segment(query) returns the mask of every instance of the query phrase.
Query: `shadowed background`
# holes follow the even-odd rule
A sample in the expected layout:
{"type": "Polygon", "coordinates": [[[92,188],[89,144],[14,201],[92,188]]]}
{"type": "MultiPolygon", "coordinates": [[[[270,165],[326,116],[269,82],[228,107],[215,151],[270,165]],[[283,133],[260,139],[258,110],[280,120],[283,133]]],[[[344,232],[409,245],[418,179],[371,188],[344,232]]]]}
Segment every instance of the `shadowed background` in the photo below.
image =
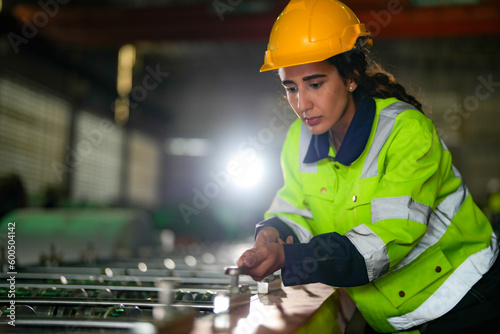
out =
{"type": "MultiPolygon", "coordinates": [[[[155,231],[169,229],[176,233],[177,243],[247,239],[282,183],[279,161],[279,154],[286,131],[294,116],[283,99],[283,92],[274,73],[259,73],[271,26],[287,1],[242,0],[238,1],[113,0],[97,1],[41,0],[37,1],[3,1],[0,16],[0,139],[1,215],[5,218],[20,206],[65,215],[68,209],[79,209],[78,217],[91,217],[96,208],[125,208],[141,210],[149,216],[155,231]]],[[[345,0],[374,36],[372,55],[423,102],[425,113],[434,120],[440,134],[452,152],[455,164],[462,173],[477,203],[488,211],[488,199],[495,186],[493,179],[500,178],[500,144],[498,107],[500,100],[500,3],[492,0],[393,0],[389,1],[345,0]]],[[[151,240],[158,241],[160,234],[155,232],[151,240]]],[[[84,223],[75,231],[85,230],[84,223]]],[[[44,222],[37,225],[44,231],[44,222]]]]}

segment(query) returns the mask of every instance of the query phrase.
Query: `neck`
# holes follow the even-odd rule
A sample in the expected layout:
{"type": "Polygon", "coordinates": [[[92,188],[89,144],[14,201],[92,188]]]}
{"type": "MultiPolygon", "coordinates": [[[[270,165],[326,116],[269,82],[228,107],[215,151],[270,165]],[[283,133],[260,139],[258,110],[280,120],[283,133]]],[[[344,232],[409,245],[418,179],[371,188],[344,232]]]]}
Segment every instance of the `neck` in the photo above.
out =
{"type": "Polygon", "coordinates": [[[330,128],[329,135],[330,139],[335,149],[335,151],[338,151],[342,143],[345,136],[345,132],[342,134],[335,132],[331,129],[330,128]]]}
{"type": "Polygon", "coordinates": [[[352,99],[352,93],[349,98],[350,98],[350,102],[345,112],[339,120],[339,122],[332,127],[329,131],[330,138],[333,144],[336,151],[338,151],[342,143],[356,111],[356,105],[352,99]]]}

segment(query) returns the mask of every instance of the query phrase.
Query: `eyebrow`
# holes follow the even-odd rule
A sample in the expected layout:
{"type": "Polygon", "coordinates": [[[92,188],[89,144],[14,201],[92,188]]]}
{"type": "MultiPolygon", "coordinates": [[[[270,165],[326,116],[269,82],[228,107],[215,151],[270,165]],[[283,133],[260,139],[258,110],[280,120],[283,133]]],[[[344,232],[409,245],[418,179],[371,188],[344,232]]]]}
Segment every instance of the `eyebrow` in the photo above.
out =
{"type": "MultiPolygon", "coordinates": [[[[326,77],[326,75],[322,74],[312,74],[314,75],[307,76],[302,79],[304,82],[315,79],[320,78],[326,77]]],[[[292,84],[295,82],[291,80],[284,80],[283,82],[282,80],[282,85],[292,84]]]]}

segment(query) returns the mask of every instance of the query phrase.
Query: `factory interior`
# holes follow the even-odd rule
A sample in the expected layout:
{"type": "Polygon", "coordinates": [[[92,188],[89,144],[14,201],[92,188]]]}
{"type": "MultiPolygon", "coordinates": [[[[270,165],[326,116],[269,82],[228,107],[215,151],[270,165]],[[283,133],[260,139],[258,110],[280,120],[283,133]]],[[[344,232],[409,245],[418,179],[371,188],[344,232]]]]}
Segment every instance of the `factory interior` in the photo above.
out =
{"type": "MultiPolygon", "coordinates": [[[[283,183],[280,154],[287,130],[296,117],[275,72],[259,72],[274,21],[289,1],[282,0],[0,0],[0,183],[0,246],[1,250],[0,323],[8,333],[103,333],[272,333],[313,332],[322,309],[333,290],[320,286],[272,294],[264,303],[273,323],[253,308],[262,289],[271,292],[276,276],[261,284],[241,275],[251,306],[237,319],[214,316],[214,296],[232,282],[224,267],[233,266],[243,251],[253,245],[254,231],[283,183]],[[17,272],[16,327],[8,326],[8,272],[17,272]],[[15,223],[15,270],[8,270],[7,246],[14,230],[15,223]],[[167,305],[160,325],[154,304],[167,305]],[[299,315],[286,320],[279,318],[288,307],[299,315]],[[295,294],[307,305],[302,311],[290,298],[295,294]],[[168,297],[161,297],[160,279],[168,283],[168,297]],[[94,298],[94,307],[81,307],[82,301],[94,298]],[[74,304],[49,305],[48,301],[63,302],[68,297],[74,304]]],[[[372,34],[371,56],[422,102],[424,114],[431,118],[478,206],[491,218],[500,210],[491,198],[500,193],[500,3],[496,0],[344,0],[372,34]]],[[[346,330],[349,316],[339,310],[339,332],[346,330]]]]}

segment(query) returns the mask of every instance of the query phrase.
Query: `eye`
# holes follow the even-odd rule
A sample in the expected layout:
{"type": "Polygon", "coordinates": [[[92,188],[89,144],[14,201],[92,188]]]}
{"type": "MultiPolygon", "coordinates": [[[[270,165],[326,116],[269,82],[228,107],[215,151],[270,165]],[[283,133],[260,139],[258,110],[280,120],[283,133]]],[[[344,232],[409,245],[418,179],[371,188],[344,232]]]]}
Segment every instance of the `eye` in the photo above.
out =
{"type": "Polygon", "coordinates": [[[296,92],[296,87],[292,86],[284,86],[286,92],[288,93],[292,93],[296,92]]]}
{"type": "Polygon", "coordinates": [[[324,82],[313,82],[315,83],[310,83],[309,86],[314,89],[317,89],[321,87],[323,83],[324,82]]]}

